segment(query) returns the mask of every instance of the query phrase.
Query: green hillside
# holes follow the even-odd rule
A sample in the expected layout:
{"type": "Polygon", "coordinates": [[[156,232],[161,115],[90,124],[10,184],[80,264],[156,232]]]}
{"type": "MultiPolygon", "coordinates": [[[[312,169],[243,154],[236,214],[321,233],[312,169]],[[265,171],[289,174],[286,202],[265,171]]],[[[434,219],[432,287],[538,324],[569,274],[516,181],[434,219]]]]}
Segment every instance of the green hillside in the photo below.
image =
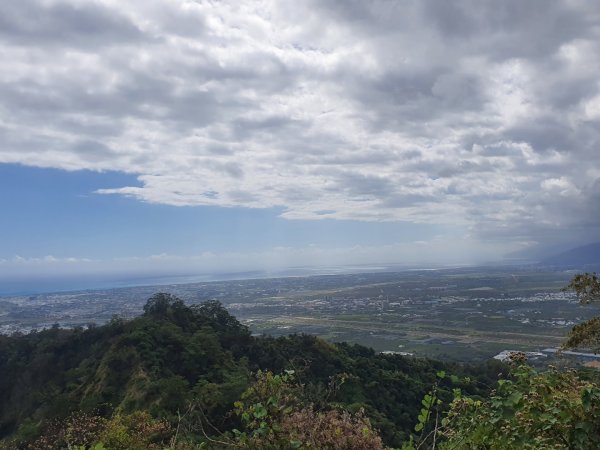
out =
{"type": "MultiPolygon", "coordinates": [[[[310,335],[294,335],[279,338],[255,337],[216,301],[188,307],[176,298],[166,294],[156,294],[145,306],[143,315],[130,321],[115,319],[103,326],[69,330],[54,328],[30,334],[0,337],[0,435],[7,443],[10,437],[24,442],[42,434],[50,422],[67,419],[72,413],[109,418],[142,410],[174,427],[178,420],[178,413],[193,410],[197,421],[205,420],[221,433],[240,426],[240,419],[231,413],[234,402],[250,386],[258,370],[276,373],[294,369],[297,382],[302,384],[304,400],[320,409],[340,404],[354,413],[362,408],[387,445],[399,446],[413,430],[422,397],[436,381],[436,373],[441,370],[478,381],[460,386],[471,394],[485,395],[503,367],[496,364],[467,367],[428,360],[378,354],[366,347],[344,344],[331,344],[310,335]]],[[[446,401],[451,400],[450,384],[441,387],[441,397],[446,401]]]]}

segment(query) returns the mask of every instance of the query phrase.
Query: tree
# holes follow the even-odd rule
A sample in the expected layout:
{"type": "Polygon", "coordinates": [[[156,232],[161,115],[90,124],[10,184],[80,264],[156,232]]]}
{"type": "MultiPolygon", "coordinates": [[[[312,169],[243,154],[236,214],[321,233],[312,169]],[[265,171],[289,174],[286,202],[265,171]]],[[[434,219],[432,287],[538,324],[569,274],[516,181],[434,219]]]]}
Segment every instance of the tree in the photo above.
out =
{"type": "Polygon", "coordinates": [[[165,318],[175,310],[185,308],[183,301],[171,294],[165,293],[157,293],[148,300],[143,309],[145,315],[160,318],[165,318]]]}
{"type": "Polygon", "coordinates": [[[596,273],[584,273],[582,274],[578,274],[573,277],[565,290],[574,290],[581,304],[588,304],[592,302],[600,300],[600,282],[596,273]]]}
{"type": "Polygon", "coordinates": [[[585,449],[600,448],[600,386],[580,378],[575,371],[559,371],[552,368],[548,371],[539,373],[527,365],[524,359],[515,362],[510,378],[499,380],[496,390],[492,392],[491,396],[482,400],[459,396],[454,401],[448,414],[444,419],[444,426],[440,433],[445,439],[440,449],[489,449],[493,450],[526,449],[585,449]]]}
{"type": "Polygon", "coordinates": [[[235,403],[235,412],[244,424],[244,431],[234,430],[234,438],[229,444],[235,448],[254,450],[292,450],[301,449],[362,450],[379,450],[384,448],[380,437],[362,410],[353,414],[338,408],[329,408],[317,410],[314,405],[306,401],[305,386],[296,382],[293,370],[277,375],[270,372],[257,372],[256,382],[243,393],[240,400],[235,403]]]}
{"type": "MultiPolygon", "coordinates": [[[[592,319],[575,326],[570,332],[566,341],[562,347],[567,348],[585,347],[590,348],[596,353],[600,348],[600,317],[596,317],[592,319]]],[[[595,273],[583,273],[574,276],[565,290],[574,290],[581,304],[588,304],[596,301],[600,301],[600,281],[595,273]]]]}

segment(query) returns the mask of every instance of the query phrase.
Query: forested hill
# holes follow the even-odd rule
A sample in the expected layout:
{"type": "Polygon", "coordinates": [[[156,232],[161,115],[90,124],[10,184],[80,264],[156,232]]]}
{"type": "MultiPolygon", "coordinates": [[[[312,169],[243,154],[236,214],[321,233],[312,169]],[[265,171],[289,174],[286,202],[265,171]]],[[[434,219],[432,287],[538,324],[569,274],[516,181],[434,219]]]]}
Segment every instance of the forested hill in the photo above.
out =
{"type": "MultiPolygon", "coordinates": [[[[310,335],[295,335],[278,338],[254,336],[216,301],[190,307],[168,294],[157,294],[146,303],[143,316],[127,321],[116,319],[103,326],[68,330],[54,328],[29,334],[0,337],[0,437],[23,442],[34,439],[47,428],[49,423],[63,420],[73,412],[106,417],[143,410],[153,417],[175,424],[181,412],[194,410],[221,432],[239,425],[231,411],[235,401],[248,387],[259,369],[280,373],[292,369],[311,403],[317,405],[324,403],[343,405],[352,412],[363,408],[387,445],[398,446],[413,429],[423,396],[436,382],[436,373],[441,370],[479,381],[461,386],[467,394],[482,394],[494,383],[502,366],[492,363],[476,367],[466,367],[428,360],[378,354],[366,347],[346,344],[331,344],[310,335]]],[[[441,384],[441,398],[450,399],[450,387],[441,384]]]]}

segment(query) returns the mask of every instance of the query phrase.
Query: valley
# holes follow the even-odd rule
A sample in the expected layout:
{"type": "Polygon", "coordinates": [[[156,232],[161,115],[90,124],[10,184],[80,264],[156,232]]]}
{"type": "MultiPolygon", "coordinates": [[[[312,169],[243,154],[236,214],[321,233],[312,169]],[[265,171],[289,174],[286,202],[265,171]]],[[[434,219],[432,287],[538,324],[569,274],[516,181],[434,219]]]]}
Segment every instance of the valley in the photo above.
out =
{"type": "Polygon", "coordinates": [[[536,267],[474,267],[450,269],[273,278],[166,285],[8,297],[0,298],[0,332],[7,334],[57,326],[64,328],[83,327],[107,322],[113,317],[131,318],[139,315],[146,300],[156,292],[169,292],[191,304],[217,299],[256,335],[265,334],[277,336],[298,333],[313,334],[333,342],[345,341],[369,346],[378,351],[471,362],[485,360],[506,349],[537,351],[558,346],[572,326],[600,314],[600,305],[580,306],[573,293],[561,291],[572,275],[572,271],[543,270],[536,267]]]}

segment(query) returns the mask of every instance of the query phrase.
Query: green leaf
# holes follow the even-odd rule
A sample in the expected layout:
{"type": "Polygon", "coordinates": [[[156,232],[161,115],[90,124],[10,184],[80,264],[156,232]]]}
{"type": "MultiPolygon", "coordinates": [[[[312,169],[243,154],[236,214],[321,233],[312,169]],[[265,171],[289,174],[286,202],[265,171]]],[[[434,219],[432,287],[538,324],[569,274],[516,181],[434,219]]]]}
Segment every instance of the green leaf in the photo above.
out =
{"type": "Polygon", "coordinates": [[[504,403],[507,406],[514,406],[518,405],[518,404],[522,398],[522,394],[519,392],[512,392],[508,397],[504,403]]]}
{"type": "Polygon", "coordinates": [[[256,403],[258,404],[254,405],[255,410],[253,414],[255,418],[262,418],[267,416],[268,412],[266,408],[261,404],[263,403],[256,403]]]}
{"type": "Polygon", "coordinates": [[[427,394],[423,397],[423,398],[421,402],[422,404],[425,408],[429,408],[432,406],[433,402],[433,398],[431,395],[427,394]]]}

